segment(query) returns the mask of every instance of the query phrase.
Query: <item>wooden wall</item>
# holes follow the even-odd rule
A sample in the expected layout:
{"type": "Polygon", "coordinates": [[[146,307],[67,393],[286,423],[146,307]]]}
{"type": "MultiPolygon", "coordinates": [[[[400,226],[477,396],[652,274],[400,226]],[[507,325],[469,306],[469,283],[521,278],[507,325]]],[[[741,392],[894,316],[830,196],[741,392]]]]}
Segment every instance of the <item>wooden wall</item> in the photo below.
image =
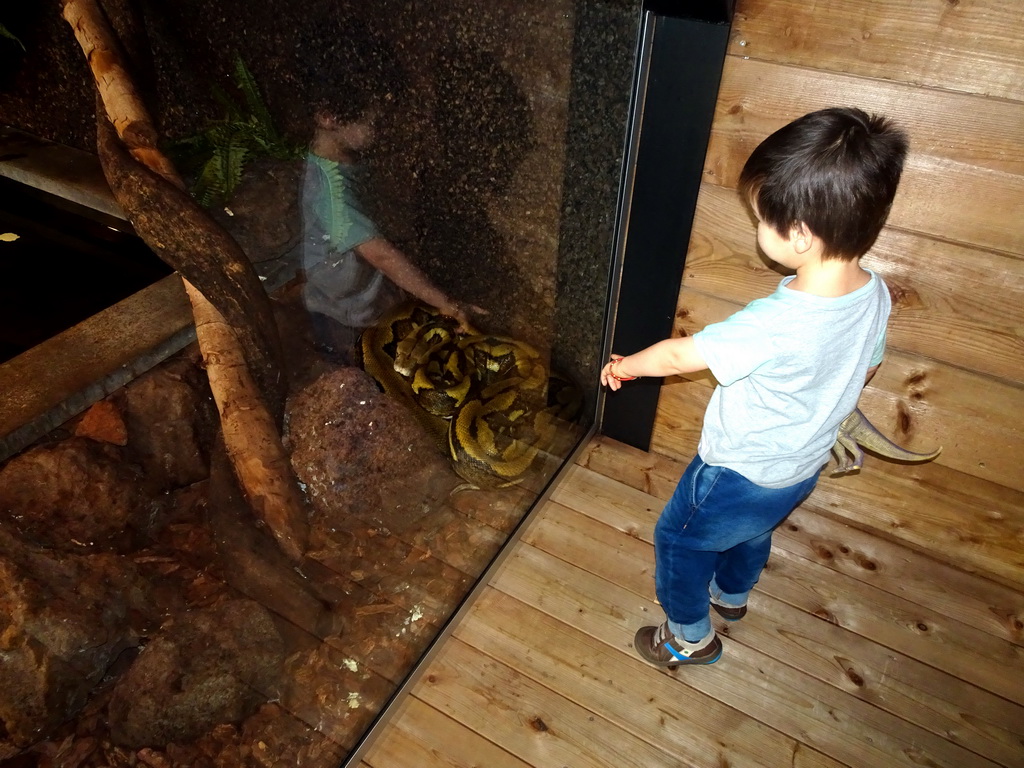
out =
{"type": "MultiPolygon", "coordinates": [[[[910,133],[911,153],[889,223],[864,263],[884,276],[895,298],[885,363],[860,400],[862,409],[881,430],[909,448],[922,450],[940,443],[945,449],[934,465],[906,466],[870,459],[861,475],[823,481],[810,502],[859,525],[885,531],[910,545],[1016,585],[1024,584],[1024,165],[1024,4],[1000,0],[827,0],[739,0],[679,302],[675,333],[691,333],[773,290],[780,278],[757,253],[752,216],[734,190],[748,152],[765,136],[799,115],[825,106],[852,105],[897,119],[910,133]]],[[[675,458],[692,457],[712,379],[668,379],[661,395],[651,450],[675,458]]]]}

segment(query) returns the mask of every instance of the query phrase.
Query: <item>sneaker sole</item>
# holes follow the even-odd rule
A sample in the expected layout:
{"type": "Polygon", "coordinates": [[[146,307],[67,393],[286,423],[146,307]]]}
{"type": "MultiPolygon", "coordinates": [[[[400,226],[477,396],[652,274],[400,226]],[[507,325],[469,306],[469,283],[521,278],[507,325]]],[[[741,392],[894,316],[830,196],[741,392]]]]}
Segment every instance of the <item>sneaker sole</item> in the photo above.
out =
{"type": "Polygon", "coordinates": [[[674,661],[663,666],[670,671],[676,670],[679,666],[688,665],[709,665],[715,663],[722,657],[723,649],[720,647],[715,655],[709,659],[705,659],[681,661],[674,661]]]}

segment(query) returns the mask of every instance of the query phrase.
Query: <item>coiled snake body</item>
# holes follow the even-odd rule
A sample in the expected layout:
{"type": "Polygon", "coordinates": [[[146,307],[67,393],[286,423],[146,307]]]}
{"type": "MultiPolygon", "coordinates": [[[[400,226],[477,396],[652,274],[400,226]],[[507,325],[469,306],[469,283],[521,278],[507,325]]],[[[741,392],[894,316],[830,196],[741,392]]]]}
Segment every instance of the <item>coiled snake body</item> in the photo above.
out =
{"type": "Polygon", "coordinates": [[[377,380],[384,391],[404,402],[452,462],[455,471],[473,488],[507,487],[520,482],[539,454],[554,445],[562,423],[576,420],[583,401],[579,389],[561,375],[551,373],[535,348],[515,339],[475,332],[461,334],[456,321],[422,304],[407,301],[362,334],[359,345],[362,367],[377,380]]]}

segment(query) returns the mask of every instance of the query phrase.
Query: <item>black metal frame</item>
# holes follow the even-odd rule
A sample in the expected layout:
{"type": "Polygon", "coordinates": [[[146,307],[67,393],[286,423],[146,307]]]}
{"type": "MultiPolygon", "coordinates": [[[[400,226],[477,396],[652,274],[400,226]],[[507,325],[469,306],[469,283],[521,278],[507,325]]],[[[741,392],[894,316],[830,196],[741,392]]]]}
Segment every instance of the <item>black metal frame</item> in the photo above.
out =
{"type": "MultiPolygon", "coordinates": [[[[638,51],[628,142],[619,207],[616,265],[611,283],[610,318],[614,329],[606,352],[629,354],[670,336],[672,329],[731,25],[733,3],[728,0],[687,1],[647,0],[644,4],[644,23],[638,51]]],[[[609,437],[644,450],[649,450],[662,379],[641,379],[605,398],[599,430],[609,437]]]]}

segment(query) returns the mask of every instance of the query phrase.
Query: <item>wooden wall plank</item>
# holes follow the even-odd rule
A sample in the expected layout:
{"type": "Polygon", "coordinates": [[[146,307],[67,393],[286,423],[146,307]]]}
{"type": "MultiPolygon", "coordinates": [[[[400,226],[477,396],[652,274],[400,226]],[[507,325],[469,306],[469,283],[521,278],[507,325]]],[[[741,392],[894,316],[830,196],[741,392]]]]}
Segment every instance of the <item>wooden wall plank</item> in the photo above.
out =
{"type": "Polygon", "coordinates": [[[1024,25],[1024,4],[1002,0],[932,0],[910,3],[899,0],[822,0],[811,4],[801,0],[744,0],[738,5],[729,53],[783,63],[811,66],[823,69],[1024,101],[1024,48],[1020,44],[1020,31],[1024,25]]]}
{"type": "Polygon", "coordinates": [[[818,68],[795,67],[731,56],[726,60],[713,127],[714,136],[706,166],[712,182],[733,187],[747,156],[762,139],[792,119],[816,109],[839,105],[852,105],[896,119],[910,133],[911,153],[943,158],[964,166],[984,168],[1019,176],[1024,172],[1024,159],[1019,151],[1024,128],[1020,121],[1024,103],[993,99],[936,89],[925,89],[890,81],[851,76],[818,68]]]}
{"type": "MultiPolygon", "coordinates": [[[[822,511],[925,552],[940,551],[956,566],[987,573],[1005,585],[1024,583],[1022,497],[1024,479],[1017,453],[1024,442],[1024,160],[1024,5],[993,0],[924,0],[910,4],[892,0],[740,0],[721,85],[693,236],[677,314],[676,333],[693,332],[773,290],[779,279],[757,253],[750,214],[734,192],[739,170],[757,143],[788,121],[817,108],[848,104],[893,117],[910,133],[911,153],[889,223],[864,263],[884,276],[895,294],[886,363],[861,398],[862,408],[882,431],[913,450],[944,444],[944,455],[927,467],[902,467],[870,459],[866,471],[843,484],[821,483],[822,511]]],[[[662,391],[651,450],[685,461],[693,456],[712,379],[704,374],[694,386],[675,378],[662,391]]],[[[649,468],[636,478],[645,483],[662,483],[649,468]]]]}
{"type": "MultiPolygon", "coordinates": [[[[920,356],[889,350],[879,372],[861,396],[862,409],[881,431],[912,450],[926,450],[942,444],[944,449],[936,463],[1018,490],[1024,490],[1024,474],[1020,470],[1018,452],[1024,441],[1024,388],[920,356]]],[[[677,388],[681,379],[669,380],[662,389],[651,449],[675,458],[688,459],[692,451],[688,430],[700,427],[692,406],[674,407],[676,396],[688,397],[677,388]]],[[[677,323],[678,332],[692,333],[735,312],[741,305],[685,288],[680,295],[677,323]]],[[[616,350],[625,354],[633,350],[616,350]]]]}
{"type": "MultiPolygon", "coordinates": [[[[1021,202],[1024,198],[1024,176],[993,169],[964,164],[948,158],[929,156],[912,152],[905,166],[904,180],[893,206],[889,221],[893,226],[933,235],[937,237],[1020,255],[1024,254],[1024,228],[1021,224],[1021,202]]],[[[1024,126],[1024,105],[1017,120],[1024,126]]]]}
{"type": "MultiPolygon", "coordinates": [[[[884,277],[895,299],[888,332],[888,346],[1024,384],[1024,362],[1021,333],[1024,328],[1024,264],[1019,260],[1001,253],[971,248],[887,227],[862,263],[884,277]]],[[[699,197],[694,232],[686,258],[685,284],[688,288],[743,304],[774,292],[782,275],[756,249],[755,223],[748,207],[733,189],[705,184],[699,197]]]]}
{"type": "Polygon", "coordinates": [[[911,153],[889,224],[949,240],[1024,255],[1024,227],[1020,226],[1019,206],[1024,194],[1024,104],[943,91],[922,89],[888,81],[868,79],[729,56],[726,63],[705,166],[705,181],[733,188],[743,164],[755,146],[770,133],[796,117],[819,108],[838,105],[852,105],[891,116],[907,129],[911,138],[911,153]]]}

